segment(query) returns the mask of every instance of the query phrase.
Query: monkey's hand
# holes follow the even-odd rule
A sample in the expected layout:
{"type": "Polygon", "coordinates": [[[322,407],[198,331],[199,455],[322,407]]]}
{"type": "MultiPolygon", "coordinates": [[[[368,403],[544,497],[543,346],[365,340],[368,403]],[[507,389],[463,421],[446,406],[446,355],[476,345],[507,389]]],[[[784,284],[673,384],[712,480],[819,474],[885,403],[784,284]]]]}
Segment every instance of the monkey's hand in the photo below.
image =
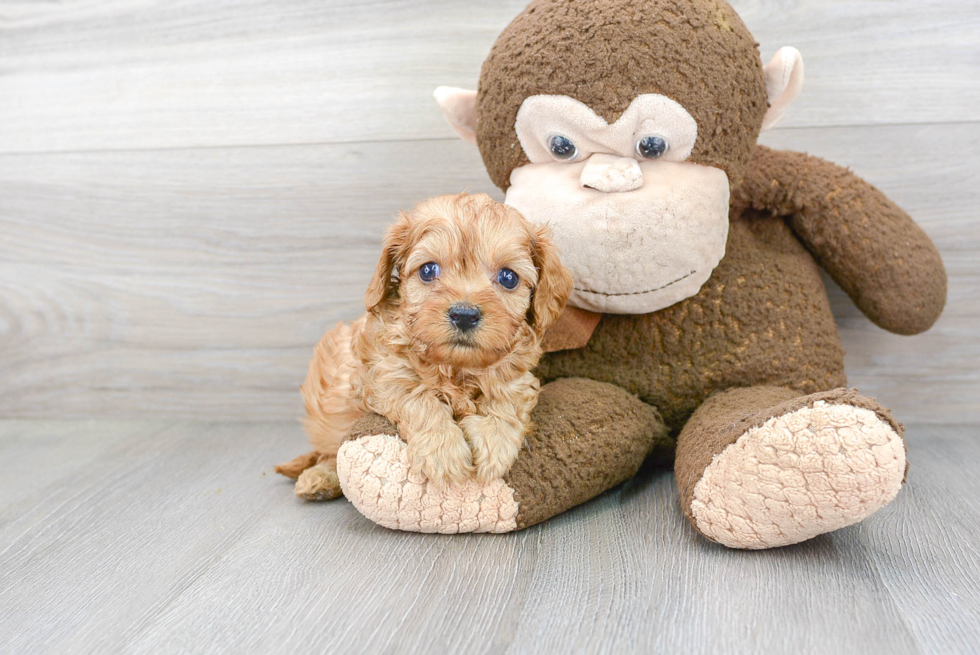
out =
{"type": "Polygon", "coordinates": [[[741,185],[733,191],[733,206],[751,207],[783,215],[798,238],[869,319],[884,329],[901,334],[914,334],[925,331],[938,319],[946,301],[947,279],[940,255],[929,237],[906,213],[880,191],[847,169],[815,157],[758,146],[741,185]]]}

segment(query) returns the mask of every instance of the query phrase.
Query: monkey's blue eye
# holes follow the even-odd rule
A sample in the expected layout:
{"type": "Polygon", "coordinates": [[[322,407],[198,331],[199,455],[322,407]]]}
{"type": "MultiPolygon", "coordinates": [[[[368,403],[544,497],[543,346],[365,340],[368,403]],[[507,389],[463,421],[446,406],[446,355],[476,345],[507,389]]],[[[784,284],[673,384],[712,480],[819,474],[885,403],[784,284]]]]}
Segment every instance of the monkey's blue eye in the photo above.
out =
{"type": "Polygon", "coordinates": [[[511,290],[515,289],[519,283],[519,277],[513,270],[506,268],[502,268],[497,275],[497,282],[506,289],[511,290]]]}
{"type": "Polygon", "coordinates": [[[636,145],[636,150],[639,155],[646,159],[656,159],[662,156],[668,150],[668,143],[663,137],[657,136],[646,136],[638,141],[636,145]]]}
{"type": "Polygon", "coordinates": [[[429,262],[422,265],[419,269],[419,278],[424,282],[431,282],[438,278],[441,272],[440,265],[434,262],[429,262]]]}
{"type": "Polygon", "coordinates": [[[577,154],[577,149],[573,142],[566,137],[561,135],[554,135],[549,140],[549,147],[550,151],[554,157],[560,160],[570,160],[575,158],[577,154]]]}

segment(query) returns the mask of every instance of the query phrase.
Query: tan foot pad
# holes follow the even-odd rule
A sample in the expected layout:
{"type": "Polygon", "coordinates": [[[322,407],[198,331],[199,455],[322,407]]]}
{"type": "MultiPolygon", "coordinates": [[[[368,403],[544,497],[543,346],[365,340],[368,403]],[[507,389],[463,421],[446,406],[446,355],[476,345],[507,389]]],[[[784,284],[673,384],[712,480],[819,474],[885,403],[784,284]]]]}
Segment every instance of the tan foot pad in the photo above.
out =
{"type": "Polygon", "coordinates": [[[794,544],[860,521],[892,500],[901,486],[905,470],[905,445],[892,426],[869,410],[845,404],[831,405],[822,402],[770,419],[760,427],[751,428],[713,460],[695,487],[691,510],[699,530],[713,540],[733,548],[758,549],[794,544]]]}
{"type": "Polygon", "coordinates": [[[337,468],[343,493],[365,517],[382,526],[396,530],[431,533],[446,533],[485,532],[502,533],[516,530],[517,503],[514,498],[514,490],[499,479],[483,485],[474,479],[441,491],[418,474],[409,472],[405,443],[399,438],[388,435],[373,435],[345,442],[338,451],[337,468]]]}

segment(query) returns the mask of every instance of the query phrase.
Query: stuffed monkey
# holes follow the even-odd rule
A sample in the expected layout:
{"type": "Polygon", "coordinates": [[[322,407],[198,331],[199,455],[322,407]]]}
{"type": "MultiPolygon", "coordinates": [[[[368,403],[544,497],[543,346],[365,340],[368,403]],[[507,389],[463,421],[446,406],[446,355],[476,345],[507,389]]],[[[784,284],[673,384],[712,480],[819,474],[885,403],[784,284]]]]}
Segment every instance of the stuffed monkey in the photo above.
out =
{"type": "Polygon", "coordinates": [[[844,168],[804,154],[775,151],[756,144],[759,132],[775,123],[800,90],[804,70],[798,51],[784,47],[764,66],[752,35],[725,0],[535,0],[502,32],[483,65],[477,92],[440,87],[435,96],[457,134],[478,146],[491,179],[531,222],[549,224],[576,283],[569,309],[553,330],[537,372],[544,384],[526,444],[510,473],[487,486],[474,482],[442,490],[409,473],[397,428],[375,415],[357,421],[338,455],[337,468],[344,493],[367,518],[394,529],[447,532],[519,530],[554,516],[628,479],[649,456],[674,467],[683,511],[700,535],[730,547],[757,549],[796,543],[862,520],[895,498],[905,478],[906,451],[901,427],[889,410],[846,386],[842,348],[819,271],[823,267],[873,322],[890,331],[911,336],[933,325],[945,304],[946,275],[938,252],[924,232],[882,193],[844,168]]]}

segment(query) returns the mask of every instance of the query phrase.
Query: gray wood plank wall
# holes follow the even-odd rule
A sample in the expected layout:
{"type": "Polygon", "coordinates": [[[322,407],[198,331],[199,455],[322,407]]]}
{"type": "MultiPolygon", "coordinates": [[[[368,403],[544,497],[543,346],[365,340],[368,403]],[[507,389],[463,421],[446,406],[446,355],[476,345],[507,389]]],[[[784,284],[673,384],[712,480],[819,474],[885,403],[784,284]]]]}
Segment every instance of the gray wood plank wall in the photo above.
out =
{"type": "MultiPolygon", "coordinates": [[[[432,194],[469,190],[494,192],[475,150],[455,139],[430,98],[439,83],[474,87],[482,59],[499,30],[523,7],[523,0],[493,2],[420,0],[382,2],[238,0],[220,3],[117,0],[110,2],[0,2],[0,417],[115,416],[275,419],[300,415],[298,391],[311,347],[326,326],[359,313],[382,229],[394,212],[432,194]]],[[[904,420],[954,423],[980,420],[980,338],[980,226],[980,8],[974,0],[739,0],[734,3],[769,57],[782,44],[799,47],[806,62],[806,89],[779,128],[763,137],[768,145],[807,151],[847,165],[889,193],[921,223],[943,251],[951,281],[947,312],[930,334],[912,338],[892,336],[872,326],[837,289],[830,291],[848,354],[851,382],[892,406],[904,420]]]]}

